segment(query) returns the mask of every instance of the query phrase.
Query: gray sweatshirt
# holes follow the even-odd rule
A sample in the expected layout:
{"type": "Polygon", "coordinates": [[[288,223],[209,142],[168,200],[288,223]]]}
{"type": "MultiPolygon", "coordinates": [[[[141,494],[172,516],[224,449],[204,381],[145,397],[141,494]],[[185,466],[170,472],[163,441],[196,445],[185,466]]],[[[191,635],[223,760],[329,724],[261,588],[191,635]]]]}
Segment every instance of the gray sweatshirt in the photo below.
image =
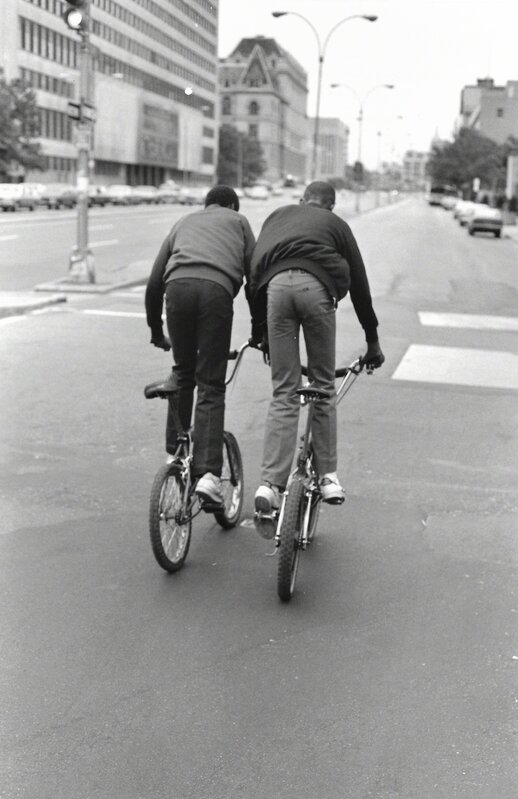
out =
{"type": "Polygon", "coordinates": [[[145,298],[147,321],[154,336],[162,332],[162,308],[165,285],[175,279],[188,277],[208,279],[219,284],[235,297],[239,291],[245,276],[248,282],[251,256],[256,241],[247,218],[232,209],[213,204],[205,208],[182,217],[172,228],[163,243],[154,262],[148,282],[145,298]]]}

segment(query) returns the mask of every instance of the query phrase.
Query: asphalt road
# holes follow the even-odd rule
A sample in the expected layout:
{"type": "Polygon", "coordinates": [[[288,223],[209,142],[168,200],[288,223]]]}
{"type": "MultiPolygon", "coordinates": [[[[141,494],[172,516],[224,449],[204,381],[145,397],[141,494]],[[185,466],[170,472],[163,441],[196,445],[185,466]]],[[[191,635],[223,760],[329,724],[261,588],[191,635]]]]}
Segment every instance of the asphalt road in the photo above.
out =
{"type": "MultiPolygon", "coordinates": [[[[518,252],[514,242],[466,235],[447,213],[416,200],[369,212],[351,222],[367,262],[387,362],[381,371],[358,381],[339,409],[339,471],[349,497],[342,508],[323,508],[314,548],[303,556],[295,597],[288,606],[278,603],[275,588],[276,559],[249,525],[260,464],[263,424],[269,396],[269,374],[256,351],[248,354],[227,398],[227,426],[239,439],[245,463],[246,491],[243,526],[224,533],[209,517],[197,518],[187,565],[178,575],[168,576],[154,563],[147,537],[147,502],[152,475],[163,458],[164,404],[143,400],[143,384],[166,373],[170,358],[149,346],[141,289],[94,297],[76,297],[46,312],[0,320],[1,604],[0,796],[4,799],[478,799],[515,799],[517,780],[515,733],[518,599],[516,595],[518,476],[516,393],[518,252]]],[[[339,361],[347,361],[363,349],[362,335],[348,299],[338,311],[339,361]]],[[[27,270],[49,269],[64,246],[57,223],[44,251],[35,244],[27,270]]],[[[234,345],[247,339],[249,316],[241,296],[236,305],[234,345]]],[[[152,257],[161,225],[156,224],[152,249],[142,242],[142,257],[152,257]]],[[[18,279],[3,261],[2,280],[18,279]]]]}

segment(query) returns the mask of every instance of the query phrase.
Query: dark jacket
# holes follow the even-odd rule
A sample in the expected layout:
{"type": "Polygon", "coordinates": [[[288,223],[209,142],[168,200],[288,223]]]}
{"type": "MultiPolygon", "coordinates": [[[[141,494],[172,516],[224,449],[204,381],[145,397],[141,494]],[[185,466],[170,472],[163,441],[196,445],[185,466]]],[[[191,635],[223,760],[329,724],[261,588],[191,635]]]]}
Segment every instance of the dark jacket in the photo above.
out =
{"type": "Polygon", "coordinates": [[[248,283],[251,254],[256,241],[248,221],[243,215],[229,208],[212,204],[204,208],[187,215],[177,221],[165,239],[155,259],[147,285],[145,301],[148,324],[154,337],[162,335],[162,310],[165,285],[173,280],[186,277],[207,279],[219,284],[235,298],[245,277],[248,283]]]}
{"type": "Polygon", "coordinates": [[[367,342],[376,342],[378,321],[374,312],[364,263],[356,241],[348,224],[331,211],[314,205],[301,204],[284,206],[273,212],[264,223],[256,243],[252,258],[250,280],[250,292],[254,327],[258,329],[266,323],[266,291],[268,283],[275,274],[292,268],[303,269],[315,275],[326,287],[337,304],[350,291],[352,303],[365,333],[367,342]]]}

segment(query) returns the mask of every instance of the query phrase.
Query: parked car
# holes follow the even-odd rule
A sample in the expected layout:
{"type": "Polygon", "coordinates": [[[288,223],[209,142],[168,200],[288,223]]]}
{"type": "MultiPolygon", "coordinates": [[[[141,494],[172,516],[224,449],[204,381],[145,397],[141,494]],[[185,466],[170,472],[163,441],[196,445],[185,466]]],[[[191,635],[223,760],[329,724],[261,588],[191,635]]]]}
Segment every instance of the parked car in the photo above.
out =
{"type": "Polygon", "coordinates": [[[31,211],[34,211],[41,203],[41,198],[44,187],[44,184],[38,183],[21,183],[16,184],[19,188],[19,195],[17,201],[17,205],[19,209],[26,208],[31,211]]]}
{"type": "Polygon", "coordinates": [[[106,186],[101,185],[97,185],[89,185],[88,192],[88,203],[89,207],[103,207],[109,203],[109,198],[106,186]]]}
{"type": "Polygon", "coordinates": [[[158,202],[163,203],[169,203],[178,202],[180,191],[180,186],[173,181],[166,181],[158,187],[157,192],[158,202]]]}
{"type": "Polygon", "coordinates": [[[501,211],[498,209],[489,207],[488,205],[476,203],[468,218],[467,225],[468,233],[473,236],[477,232],[488,232],[493,233],[496,238],[500,237],[503,225],[503,219],[501,211]]]}
{"type": "Polygon", "coordinates": [[[13,212],[17,210],[17,197],[19,192],[16,188],[18,184],[6,183],[0,183],[0,208],[5,212],[9,211],[13,212]]]}
{"type": "Polygon", "coordinates": [[[255,186],[246,187],[244,191],[246,197],[253,199],[260,200],[265,200],[269,199],[270,193],[267,187],[263,185],[253,185],[255,186]]]}
{"type": "Polygon", "coordinates": [[[136,204],[140,203],[149,204],[157,204],[159,200],[156,186],[148,185],[139,185],[132,188],[132,201],[136,204]]]}
{"type": "Polygon", "coordinates": [[[204,205],[206,195],[209,190],[209,187],[182,187],[179,193],[178,202],[183,205],[204,205]]]}
{"type": "Polygon", "coordinates": [[[75,207],[77,200],[77,189],[73,186],[62,183],[52,183],[43,186],[40,197],[40,204],[50,209],[69,208],[75,207]]]}
{"type": "Polygon", "coordinates": [[[452,210],[456,205],[458,201],[458,196],[454,195],[444,195],[441,200],[441,206],[447,210],[452,210]]]}
{"type": "Polygon", "coordinates": [[[107,187],[106,193],[109,202],[115,205],[130,205],[132,201],[132,190],[130,186],[123,184],[112,184],[107,187]]]}
{"type": "Polygon", "coordinates": [[[471,201],[465,200],[460,200],[457,204],[454,210],[454,218],[456,218],[461,226],[465,226],[474,207],[475,207],[475,203],[471,201]]]}

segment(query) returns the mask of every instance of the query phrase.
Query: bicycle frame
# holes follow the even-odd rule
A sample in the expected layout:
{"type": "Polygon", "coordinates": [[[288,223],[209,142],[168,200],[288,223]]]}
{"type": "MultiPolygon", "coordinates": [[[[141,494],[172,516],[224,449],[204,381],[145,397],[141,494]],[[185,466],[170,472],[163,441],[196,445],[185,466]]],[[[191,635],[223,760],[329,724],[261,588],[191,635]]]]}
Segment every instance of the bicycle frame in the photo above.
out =
{"type": "MultiPolygon", "coordinates": [[[[294,480],[298,480],[304,484],[304,515],[299,533],[298,547],[305,550],[311,541],[315,531],[322,497],[319,487],[318,475],[314,467],[313,462],[311,427],[315,404],[319,398],[317,390],[312,393],[312,386],[308,382],[299,392],[301,406],[309,404],[304,433],[301,437],[302,445],[299,450],[296,467],[289,477],[288,483],[278,515],[274,540],[276,548],[280,545],[280,535],[287,495],[294,480]]],[[[364,368],[360,357],[348,366],[337,371],[337,377],[343,377],[336,391],[336,406],[341,402],[364,368]]],[[[307,369],[303,368],[303,373],[307,374],[307,369]]]]}

